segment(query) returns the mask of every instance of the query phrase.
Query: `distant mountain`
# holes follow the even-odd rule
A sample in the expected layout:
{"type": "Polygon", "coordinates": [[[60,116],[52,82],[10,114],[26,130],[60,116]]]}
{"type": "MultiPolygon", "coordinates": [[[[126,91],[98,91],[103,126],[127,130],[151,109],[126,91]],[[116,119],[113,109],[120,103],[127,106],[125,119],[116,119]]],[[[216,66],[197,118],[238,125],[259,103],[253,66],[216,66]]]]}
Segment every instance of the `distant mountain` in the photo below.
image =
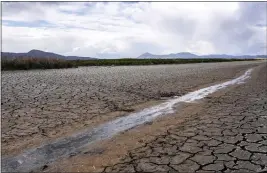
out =
{"type": "Polygon", "coordinates": [[[170,54],[160,55],[155,55],[147,52],[136,58],[141,59],[164,59],[179,58],[183,59],[192,58],[267,58],[267,55],[254,55],[256,56],[248,55],[242,55],[238,56],[223,54],[218,54],[202,55],[198,55],[187,52],[174,53],[170,54]]]}
{"type": "Polygon", "coordinates": [[[17,53],[5,52],[1,52],[1,57],[4,58],[11,58],[9,59],[16,58],[26,57],[43,58],[55,58],[69,60],[79,60],[77,59],[84,60],[95,59],[97,58],[87,57],[71,56],[65,56],[57,54],[51,52],[47,52],[39,50],[35,50],[35,49],[25,53],[17,53]]]}
{"type": "Polygon", "coordinates": [[[171,53],[173,54],[161,55],[157,55],[151,54],[147,52],[148,53],[145,53],[139,56],[138,58],[141,59],[150,59],[154,58],[158,59],[171,58],[197,58],[197,55],[187,52],[183,52],[175,54],[171,53]]]}
{"type": "Polygon", "coordinates": [[[148,53],[145,53],[141,55],[138,57],[136,58],[143,59],[150,59],[154,58],[159,59],[163,59],[178,58],[199,58],[199,56],[188,52],[184,52],[176,53],[161,55],[156,55],[146,52],[148,53]]]}

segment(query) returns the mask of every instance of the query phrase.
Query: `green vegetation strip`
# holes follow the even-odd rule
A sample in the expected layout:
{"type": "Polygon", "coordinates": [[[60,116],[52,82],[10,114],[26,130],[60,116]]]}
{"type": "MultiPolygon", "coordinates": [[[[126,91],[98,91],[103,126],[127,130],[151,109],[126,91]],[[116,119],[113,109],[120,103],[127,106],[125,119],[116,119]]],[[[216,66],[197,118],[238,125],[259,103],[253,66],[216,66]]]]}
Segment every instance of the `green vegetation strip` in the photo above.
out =
{"type": "Polygon", "coordinates": [[[171,64],[176,64],[199,63],[220,62],[241,61],[248,61],[257,60],[255,59],[220,59],[216,58],[208,59],[156,59],[133,59],[129,58],[125,59],[108,59],[86,60],[67,60],[47,58],[18,58],[12,59],[2,58],[1,63],[1,70],[17,70],[40,69],[49,69],[68,68],[72,68],[82,66],[109,66],[132,65],[148,65],[171,64]]]}
{"type": "Polygon", "coordinates": [[[18,58],[12,59],[2,58],[1,61],[1,70],[20,70],[39,69],[51,69],[66,68],[70,68],[74,67],[74,63],[73,62],[65,61],[67,60],[48,58],[18,58]]]}

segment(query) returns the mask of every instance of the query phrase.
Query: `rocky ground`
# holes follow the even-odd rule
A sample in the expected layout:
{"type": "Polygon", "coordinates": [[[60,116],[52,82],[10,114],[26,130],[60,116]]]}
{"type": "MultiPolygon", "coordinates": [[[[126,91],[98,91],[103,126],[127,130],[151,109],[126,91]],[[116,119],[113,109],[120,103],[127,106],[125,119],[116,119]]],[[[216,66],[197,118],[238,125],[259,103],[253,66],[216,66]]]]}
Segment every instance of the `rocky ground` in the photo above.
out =
{"type": "Polygon", "coordinates": [[[267,171],[267,63],[258,68],[253,72],[252,78],[246,83],[228,91],[218,97],[209,97],[205,99],[205,103],[200,112],[198,112],[188,120],[175,127],[168,128],[164,134],[155,136],[153,140],[146,142],[142,146],[129,150],[127,155],[122,158],[119,162],[109,165],[104,168],[103,172],[216,172],[256,172],[267,171]]]}
{"type": "Polygon", "coordinates": [[[94,126],[105,121],[124,115],[136,110],[135,105],[152,101],[156,101],[163,97],[167,97],[184,94],[195,89],[212,83],[231,79],[251,67],[255,67],[260,62],[232,62],[228,63],[209,63],[177,65],[139,66],[115,67],[88,67],[73,69],[49,70],[39,70],[8,72],[2,72],[2,96],[1,100],[2,126],[2,154],[7,155],[20,153],[25,149],[37,146],[44,142],[73,133],[78,130],[94,126]]]}

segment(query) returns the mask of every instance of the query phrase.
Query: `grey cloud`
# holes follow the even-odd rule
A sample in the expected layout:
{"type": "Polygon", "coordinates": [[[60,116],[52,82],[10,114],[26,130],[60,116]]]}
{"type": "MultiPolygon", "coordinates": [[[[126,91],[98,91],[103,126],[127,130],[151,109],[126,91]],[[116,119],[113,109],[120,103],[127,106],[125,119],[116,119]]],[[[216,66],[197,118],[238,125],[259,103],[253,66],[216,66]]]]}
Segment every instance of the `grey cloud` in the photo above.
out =
{"type": "Polygon", "coordinates": [[[30,10],[34,12],[41,12],[35,7],[38,5],[52,7],[50,6],[55,6],[63,2],[3,2],[2,5],[3,15],[7,15],[17,13],[26,11],[26,12],[30,10]]]}
{"type": "MultiPolygon", "coordinates": [[[[234,17],[216,24],[220,26],[213,34],[210,41],[212,41],[217,49],[222,53],[235,53],[241,54],[246,53],[250,54],[265,53],[265,48],[261,45],[267,42],[264,38],[264,33],[261,39],[263,40],[255,40],[255,44],[251,45],[248,40],[254,39],[258,33],[252,28],[257,26],[260,23],[266,22],[266,17],[267,16],[263,17],[266,12],[266,3],[246,2],[240,3],[240,10],[233,16],[234,17]],[[236,52],[237,48],[241,51],[236,52]]],[[[266,37],[266,31],[265,34],[266,37]]]]}
{"type": "Polygon", "coordinates": [[[189,19],[180,17],[176,18],[172,17],[173,18],[165,18],[160,22],[159,29],[163,32],[176,35],[177,34],[184,39],[192,39],[194,35],[193,33],[197,32],[196,29],[196,21],[189,19]]]}
{"type": "Polygon", "coordinates": [[[243,50],[243,52],[241,53],[246,54],[251,54],[252,51],[254,54],[267,54],[266,49],[267,51],[266,47],[267,46],[265,41],[265,43],[263,42],[257,42],[252,45],[247,47],[247,49],[243,50]]]}
{"type": "MultiPolygon", "coordinates": [[[[122,42],[130,46],[124,50],[110,52],[100,53],[107,48],[112,50],[112,43],[114,40],[110,39],[110,43],[105,47],[83,47],[86,40],[78,39],[79,35],[71,34],[66,33],[62,38],[47,38],[43,40],[31,40],[33,44],[29,43],[23,46],[24,38],[17,38],[5,40],[4,49],[15,49],[13,45],[20,49],[31,49],[31,45],[36,45],[39,49],[49,47],[49,50],[59,53],[69,52],[75,47],[80,47],[81,49],[74,53],[81,56],[92,56],[96,55],[100,57],[135,57],[145,52],[150,52],[154,54],[160,54],[165,51],[174,50],[185,51],[191,44],[203,41],[211,44],[217,53],[234,54],[266,54],[266,30],[264,34],[264,29],[267,25],[267,2],[240,2],[239,9],[231,16],[215,15],[206,17],[212,21],[206,24],[207,26],[202,27],[201,22],[196,19],[185,16],[173,15],[165,15],[165,13],[158,13],[154,8],[152,16],[146,7],[151,3],[147,3],[143,7],[135,2],[118,4],[118,8],[114,15],[109,15],[105,14],[104,8],[97,11],[93,10],[92,15],[90,10],[96,7],[96,3],[92,2],[88,2],[83,9],[76,8],[77,11],[84,11],[88,18],[75,25],[70,22],[60,24],[60,21],[52,21],[72,33],[72,29],[80,29],[84,31],[95,30],[114,35],[122,42]],[[144,33],[151,33],[149,37],[144,36],[134,29],[138,28],[139,26],[144,28],[144,33]],[[133,14],[140,14],[136,19],[133,14]],[[134,37],[129,40],[124,37],[134,37]],[[128,11],[122,11],[128,7],[128,11]],[[165,42],[159,42],[162,38],[165,42]],[[157,22],[153,22],[156,18],[157,22]],[[121,37],[118,33],[122,33],[121,37]]],[[[48,8],[53,7],[55,12],[62,12],[56,7],[60,4],[68,3],[66,2],[5,2],[2,4],[3,16],[7,16],[13,14],[19,14],[23,12],[38,16],[36,20],[44,14],[48,8]]],[[[105,2],[106,5],[116,2],[105,2]]],[[[102,40],[94,40],[98,42],[102,40]]]]}
{"type": "Polygon", "coordinates": [[[266,26],[267,24],[267,2],[243,2],[241,3],[240,4],[240,14],[241,12],[240,20],[245,23],[248,24],[256,25],[257,24],[261,24],[266,26]]]}

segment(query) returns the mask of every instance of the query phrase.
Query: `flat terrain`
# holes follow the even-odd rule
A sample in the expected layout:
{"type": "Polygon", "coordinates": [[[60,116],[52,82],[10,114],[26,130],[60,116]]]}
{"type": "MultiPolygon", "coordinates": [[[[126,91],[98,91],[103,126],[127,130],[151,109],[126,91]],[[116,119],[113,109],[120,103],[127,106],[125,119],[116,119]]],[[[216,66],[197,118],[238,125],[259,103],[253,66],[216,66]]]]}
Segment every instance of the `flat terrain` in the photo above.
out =
{"type": "Polygon", "coordinates": [[[267,171],[267,64],[257,71],[258,75],[254,75],[252,80],[245,84],[237,87],[225,93],[219,97],[211,97],[207,100],[203,110],[199,112],[197,116],[185,122],[179,126],[168,129],[165,134],[156,137],[142,146],[129,151],[129,155],[125,157],[119,162],[111,166],[105,167],[104,172],[166,172],[168,171],[173,172],[177,171],[182,172],[212,172],[216,171],[227,172],[252,172],[267,171]]]}
{"type": "Polygon", "coordinates": [[[91,127],[119,116],[123,116],[154,103],[165,97],[178,96],[210,84],[231,79],[246,71],[249,68],[257,66],[263,62],[249,62],[206,63],[198,64],[145,66],[98,67],[86,67],[74,69],[52,70],[42,70],[7,72],[2,72],[2,97],[1,101],[2,121],[2,154],[7,155],[14,155],[20,153],[25,149],[39,145],[52,139],[70,134],[78,130],[91,127]]]}
{"type": "Polygon", "coordinates": [[[168,116],[156,120],[152,123],[141,126],[121,134],[108,141],[104,141],[94,146],[81,154],[61,160],[51,165],[43,167],[43,170],[49,172],[53,171],[92,172],[216,172],[262,172],[267,170],[267,63],[254,68],[251,78],[241,85],[236,85],[215,93],[196,103],[192,103],[176,108],[180,110],[172,116],[168,116]]]}

